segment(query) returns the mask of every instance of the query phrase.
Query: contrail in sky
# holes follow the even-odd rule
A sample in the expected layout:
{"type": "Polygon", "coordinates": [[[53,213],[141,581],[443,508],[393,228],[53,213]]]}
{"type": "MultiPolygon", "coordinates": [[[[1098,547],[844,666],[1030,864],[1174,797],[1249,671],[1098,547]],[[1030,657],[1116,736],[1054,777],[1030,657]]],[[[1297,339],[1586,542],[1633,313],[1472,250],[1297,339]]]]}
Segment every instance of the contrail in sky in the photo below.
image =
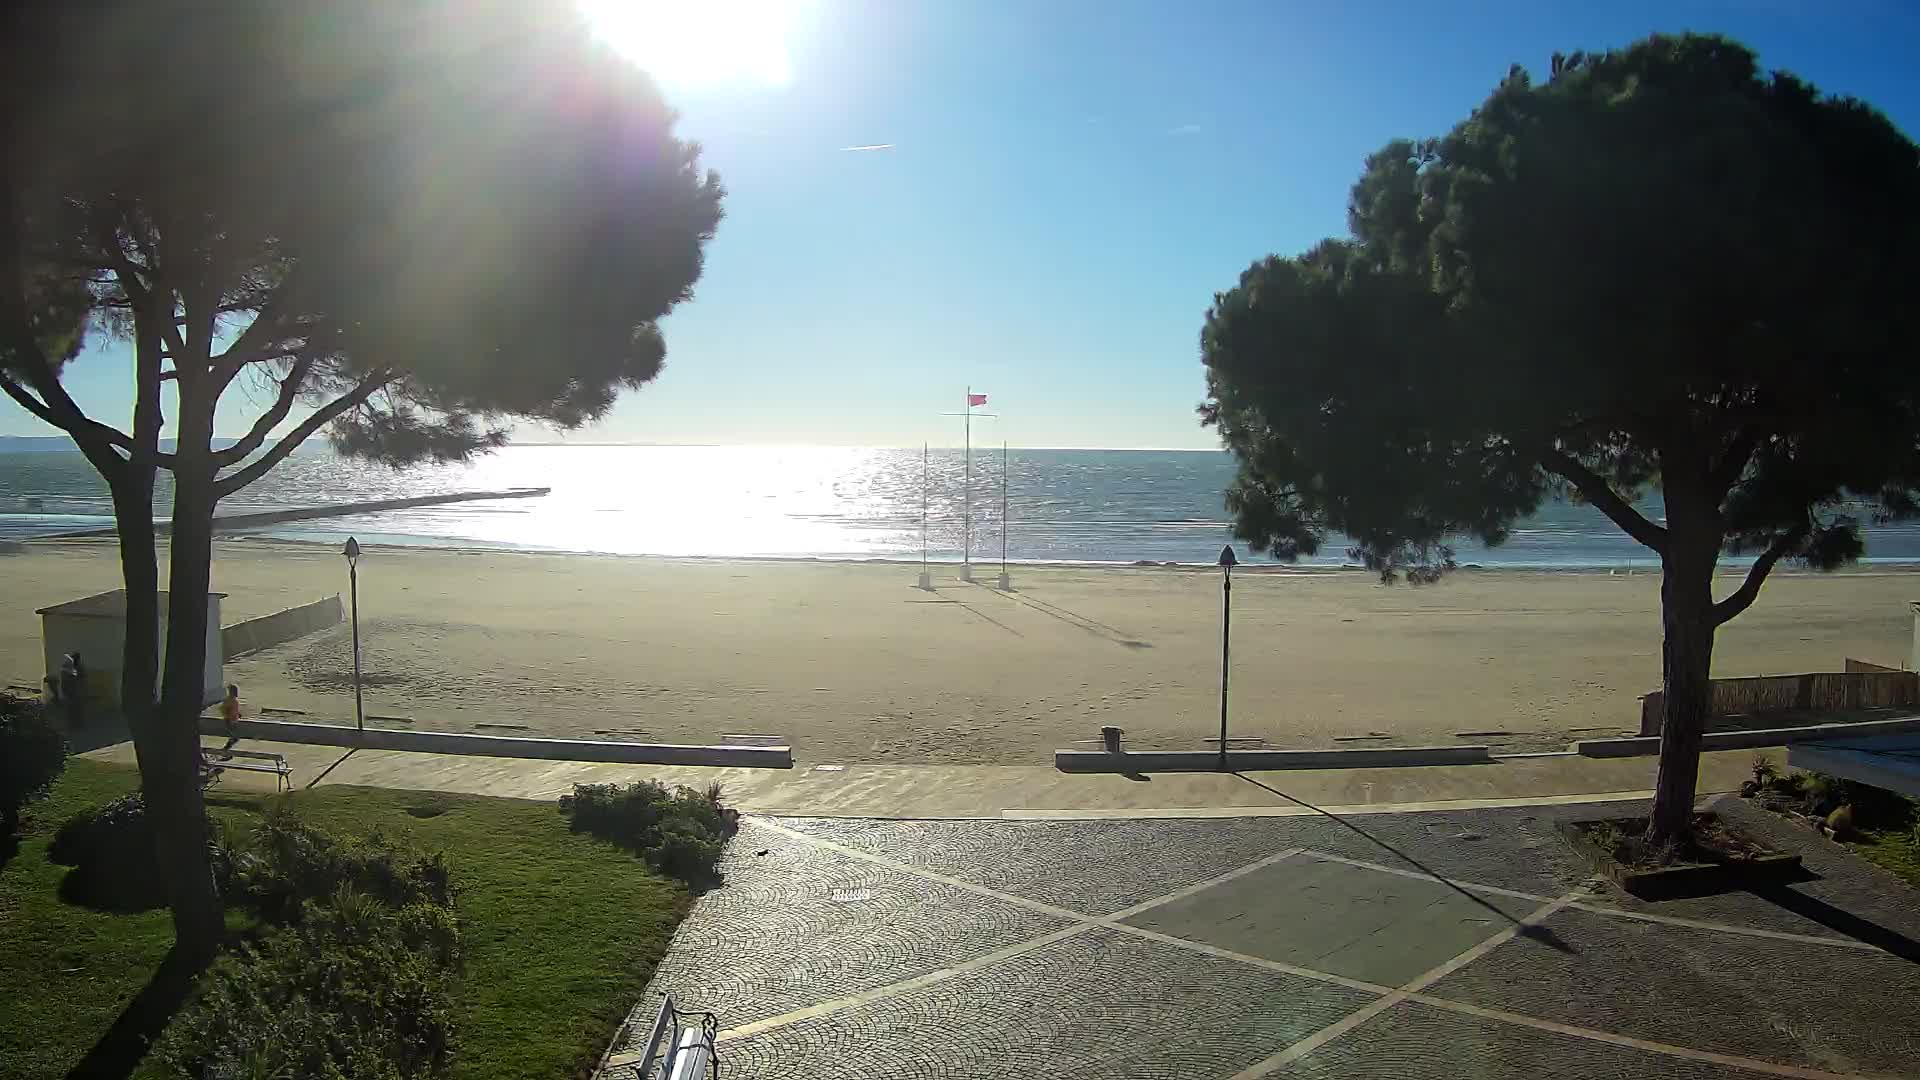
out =
{"type": "Polygon", "coordinates": [[[888,143],[882,144],[871,144],[842,147],[842,152],[866,152],[890,150],[894,148],[896,144],[888,143]]]}

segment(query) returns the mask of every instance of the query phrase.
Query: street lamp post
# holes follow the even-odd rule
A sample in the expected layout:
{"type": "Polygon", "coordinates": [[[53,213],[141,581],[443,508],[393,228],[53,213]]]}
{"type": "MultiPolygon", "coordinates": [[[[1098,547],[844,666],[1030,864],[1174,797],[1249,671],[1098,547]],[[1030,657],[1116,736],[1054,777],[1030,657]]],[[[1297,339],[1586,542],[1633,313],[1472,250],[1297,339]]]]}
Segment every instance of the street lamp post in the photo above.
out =
{"type": "Polygon", "coordinates": [[[357,732],[364,733],[364,715],[362,698],[361,663],[357,613],[357,560],[360,554],[360,547],[354,537],[348,537],[343,553],[348,562],[350,578],[350,601],[353,657],[353,673],[357,732]]]}
{"type": "Polygon", "coordinates": [[[1219,771],[1228,772],[1228,691],[1230,664],[1231,572],[1238,561],[1230,544],[1222,547],[1217,563],[1222,569],[1223,610],[1222,631],[1222,655],[1220,685],[1219,771]]]}

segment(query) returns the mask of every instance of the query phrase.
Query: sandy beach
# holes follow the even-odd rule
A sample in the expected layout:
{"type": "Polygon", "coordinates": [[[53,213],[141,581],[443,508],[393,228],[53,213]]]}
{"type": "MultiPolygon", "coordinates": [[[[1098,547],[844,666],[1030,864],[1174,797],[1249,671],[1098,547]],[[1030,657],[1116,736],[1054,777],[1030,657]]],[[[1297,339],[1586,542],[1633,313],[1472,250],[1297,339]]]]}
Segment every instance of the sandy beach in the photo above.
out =
{"type": "MultiPolygon", "coordinates": [[[[1141,744],[1194,745],[1217,730],[1220,594],[1217,572],[1166,568],[1015,567],[1015,593],[957,582],[954,567],[936,567],[936,592],[915,589],[916,567],[895,564],[717,561],[373,548],[360,561],[366,711],[429,728],[700,743],[753,733],[791,739],[800,762],[1043,763],[1054,748],[1092,741],[1110,723],[1141,744]]],[[[1659,684],[1658,575],[1464,570],[1435,587],[1383,587],[1365,572],[1240,572],[1234,592],[1233,732],[1282,746],[1399,745],[1486,742],[1512,750],[1557,749],[1572,737],[1633,731],[1640,695],[1659,684]]],[[[1898,665],[1908,654],[1912,573],[1855,571],[1833,575],[1776,574],[1757,605],[1721,631],[1714,669],[1719,677],[1839,668],[1845,656],[1898,665]]],[[[35,542],[0,559],[0,679],[32,686],[40,676],[39,607],[119,586],[112,542],[35,542]]],[[[301,710],[317,721],[352,719],[351,658],[346,624],[227,664],[248,706],[301,710]]],[[[346,589],[344,561],[331,549],[242,539],[217,544],[214,575],[228,623],[346,589]]]]}

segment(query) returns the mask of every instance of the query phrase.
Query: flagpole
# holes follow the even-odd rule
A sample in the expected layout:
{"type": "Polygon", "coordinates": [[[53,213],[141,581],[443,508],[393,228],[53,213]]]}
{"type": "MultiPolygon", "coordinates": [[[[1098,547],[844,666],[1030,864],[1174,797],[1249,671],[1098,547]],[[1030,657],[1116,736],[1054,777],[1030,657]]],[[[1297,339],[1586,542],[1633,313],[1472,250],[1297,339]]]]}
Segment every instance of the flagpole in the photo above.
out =
{"type": "Polygon", "coordinates": [[[928,522],[929,444],[923,443],[922,519],[922,570],[919,576],[918,586],[924,590],[932,590],[932,585],[928,561],[928,522]]]}
{"type": "Polygon", "coordinates": [[[1003,591],[1011,590],[1011,581],[1007,566],[1008,550],[1008,450],[1007,443],[1003,439],[1002,480],[1002,516],[1001,520],[1002,534],[1002,547],[1001,570],[997,585],[1003,591]]]}
{"type": "Polygon", "coordinates": [[[970,384],[964,397],[965,435],[963,490],[963,567],[961,581],[972,582],[970,555],[971,551],[971,461],[970,442],[971,410],[973,405],[970,384]]]}

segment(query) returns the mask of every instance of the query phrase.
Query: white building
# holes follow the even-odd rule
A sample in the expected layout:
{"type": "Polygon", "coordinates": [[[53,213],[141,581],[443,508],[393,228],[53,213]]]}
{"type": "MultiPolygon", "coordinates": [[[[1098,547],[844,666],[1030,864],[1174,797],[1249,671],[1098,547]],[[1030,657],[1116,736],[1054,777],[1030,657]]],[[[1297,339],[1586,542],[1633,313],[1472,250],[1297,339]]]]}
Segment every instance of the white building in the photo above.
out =
{"type": "MultiPolygon", "coordinates": [[[[41,618],[45,675],[57,681],[63,658],[68,652],[78,652],[84,669],[86,698],[99,707],[117,707],[126,623],[126,596],[124,590],[114,590],[37,610],[41,618]]],[[[213,704],[224,698],[223,656],[220,621],[222,593],[209,593],[205,670],[203,675],[202,704],[213,704]]],[[[163,591],[159,596],[160,670],[164,671],[169,595],[163,591]]]]}

